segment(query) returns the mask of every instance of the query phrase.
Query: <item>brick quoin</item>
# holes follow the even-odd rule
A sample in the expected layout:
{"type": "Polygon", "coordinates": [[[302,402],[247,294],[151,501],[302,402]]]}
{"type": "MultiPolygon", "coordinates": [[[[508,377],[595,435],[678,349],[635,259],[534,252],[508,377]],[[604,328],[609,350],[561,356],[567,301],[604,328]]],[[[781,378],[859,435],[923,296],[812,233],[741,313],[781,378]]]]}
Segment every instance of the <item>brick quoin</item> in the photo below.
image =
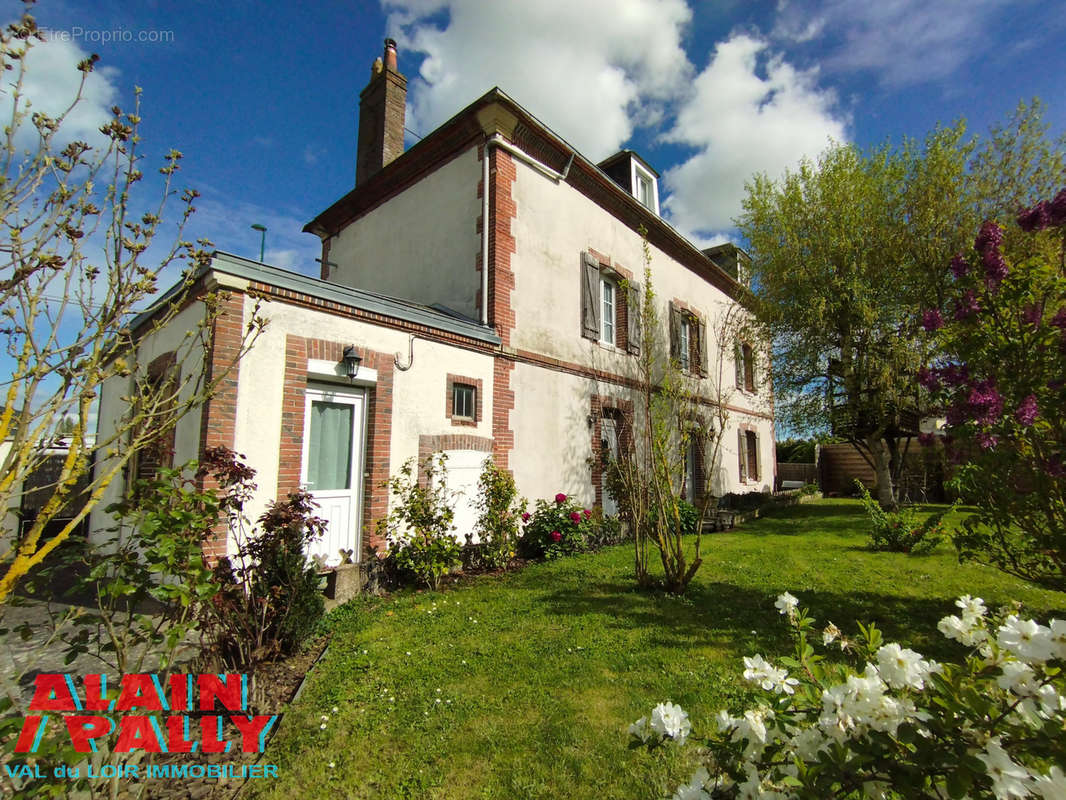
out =
{"type": "MultiPolygon", "coordinates": [[[[366,391],[367,410],[366,418],[361,538],[364,558],[379,548],[383,551],[386,543],[377,533],[377,523],[387,515],[388,494],[383,485],[389,478],[391,466],[391,431],[394,370],[394,354],[360,348],[363,367],[377,371],[377,383],[366,391]]],[[[281,426],[279,444],[279,462],[277,497],[283,497],[299,488],[302,462],[307,380],[307,362],[309,358],[340,362],[346,343],[290,335],[286,335],[286,349],[281,426]]]]}
{"type": "MultiPolygon", "coordinates": [[[[199,453],[203,453],[209,448],[220,446],[234,449],[237,406],[237,390],[240,366],[239,361],[219,383],[213,396],[204,403],[201,411],[199,453]]],[[[240,351],[244,330],[244,296],[234,291],[219,295],[219,314],[214,321],[210,335],[206,376],[208,381],[214,380],[229,364],[233,363],[240,351]]],[[[227,555],[228,527],[225,523],[213,527],[211,538],[204,542],[204,555],[210,566],[220,558],[227,555]]],[[[200,489],[217,489],[217,482],[208,475],[198,481],[200,489]]]]}
{"type": "MultiPolygon", "coordinates": [[[[512,293],[515,287],[515,275],[512,269],[511,258],[516,252],[516,243],[511,229],[518,212],[513,197],[513,188],[516,177],[515,163],[509,153],[493,147],[489,152],[490,161],[489,168],[489,259],[491,266],[488,277],[489,305],[489,322],[495,327],[504,347],[509,347],[516,320],[512,300],[512,293]]],[[[494,360],[494,379],[492,428],[494,443],[493,455],[497,467],[512,474],[509,459],[514,446],[514,435],[509,416],[515,405],[515,397],[511,382],[514,366],[514,361],[498,353],[494,360]]]]}

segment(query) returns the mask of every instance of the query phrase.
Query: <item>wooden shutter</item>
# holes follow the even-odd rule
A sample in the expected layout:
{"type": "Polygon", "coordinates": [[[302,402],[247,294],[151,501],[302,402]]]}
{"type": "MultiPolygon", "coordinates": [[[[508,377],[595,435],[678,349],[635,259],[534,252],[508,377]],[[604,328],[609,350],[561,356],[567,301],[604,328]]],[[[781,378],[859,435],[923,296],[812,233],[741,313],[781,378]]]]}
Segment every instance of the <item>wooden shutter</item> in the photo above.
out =
{"type": "Polygon", "coordinates": [[[738,430],[738,449],[739,477],[741,484],[747,479],[747,459],[746,436],[744,430],[738,430]]]}
{"type": "Polygon", "coordinates": [[[746,343],[742,345],[742,358],[744,370],[744,388],[750,392],[754,392],[755,386],[754,356],[753,350],[749,344],[746,343]]]}
{"type": "Polygon", "coordinates": [[[700,376],[705,377],[709,375],[709,360],[707,342],[707,325],[705,319],[699,319],[697,327],[697,342],[698,352],[696,362],[698,366],[700,376]]]}
{"type": "Polygon", "coordinates": [[[744,362],[742,344],[738,341],[735,345],[734,359],[735,363],[735,385],[737,389],[744,389],[744,362]]]}
{"type": "Polygon", "coordinates": [[[672,360],[680,360],[680,323],[681,319],[680,312],[671,301],[669,305],[669,325],[670,347],[670,356],[672,360]]]}
{"type": "Polygon", "coordinates": [[[758,382],[757,365],[756,352],[754,346],[749,349],[750,368],[751,376],[751,391],[755,393],[758,389],[758,382]]]}
{"type": "Polygon", "coordinates": [[[600,336],[600,303],[599,288],[600,272],[598,260],[590,254],[583,252],[581,289],[582,311],[582,336],[594,340],[598,340],[600,336]]]}
{"type": "Polygon", "coordinates": [[[639,355],[641,346],[641,318],[642,308],[640,284],[631,281],[626,295],[627,311],[627,348],[628,352],[639,355]]]}
{"type": "Polygon", "coordinates": [[[748,470],[749,477],[753,480],[759,480],[760,475],[759,462],[759,443],[758,434],[753,432],[748,432],[746,435],[747,444],[748,470]]]}

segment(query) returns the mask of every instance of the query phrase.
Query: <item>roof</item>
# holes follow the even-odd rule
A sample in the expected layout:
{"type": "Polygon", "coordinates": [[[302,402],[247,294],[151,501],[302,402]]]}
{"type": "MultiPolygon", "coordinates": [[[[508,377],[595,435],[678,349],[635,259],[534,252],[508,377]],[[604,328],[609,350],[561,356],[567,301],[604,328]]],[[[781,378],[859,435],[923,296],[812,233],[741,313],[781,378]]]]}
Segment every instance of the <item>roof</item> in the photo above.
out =
{"type": "Polygon", "coordinates": [[[640,163],[642,167],[656,178],[661,177],[660,173],[636,152],[630,149],[623,149],[597,164],[598,168],[604,171],[616,163],[624,159],[634,159],[640,163]]]}
{"type": "MultiPolygon", "coordinates": [[[[308,295],[370,313],[425,326],[477,340],[497,346],[502,342],[493,328],[484,326],[442,306],[434,307],[369,291],[352,288],[275,267],[221,251],[214,251],[210,264],[200,268],[193,277],[194,282],[210,273],[220,273],[272,286],[279,289],[308,295]]],[[[159,308],[180,293],[183,285],[179,283],[169,289],[151,307],[134,318],[130,328],[135,329],[149,320],[159,308]]]]}
{"type": "MultiPolygon", "coordinates": [[[[572,156],[573,162],[565,180],[568,185],[584,194],[635,231],[646,228],[649,242],[733,298],[742,299],[745,290],[696,246],[658,215],[646,208],[630,193],[613,181],[607,174],[500,89],[494,87],[422,139],[361,184],[350,191],[305,225],[303,230],[324,238],[336,234],[348,224],[416,183],[445,162],[485,140],[486,135],[478,119],[478,112],[497,104],[516,118],[512,143],[545,164],[561,172],[572,156]]],[[[609,164],[613,159],[633,152],[623,151],[602,163],[609,164]]]]}

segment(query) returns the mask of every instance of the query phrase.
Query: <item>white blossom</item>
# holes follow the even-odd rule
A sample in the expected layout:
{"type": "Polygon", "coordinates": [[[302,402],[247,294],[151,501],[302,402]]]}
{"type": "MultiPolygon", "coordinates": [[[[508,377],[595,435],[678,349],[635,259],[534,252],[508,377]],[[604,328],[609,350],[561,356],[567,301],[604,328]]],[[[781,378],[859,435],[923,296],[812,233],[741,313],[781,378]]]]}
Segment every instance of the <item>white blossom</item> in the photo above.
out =
{"type": "Polygon", "coordinates": [[[799,683],[796,679],[788,677],[786,669],[775,667],[764,660],[762,656],[758,654],[752,657],[743,657],[746,668],[742,676],[750,682],[755,684],[768,691],[773,691],[778,694],[794,694],[793,687],[799,683]]]}
{"type": "Polygon", "coordinates": [[[1006,649],[1022,661],[1033,663],[1043,663],[1052,657],[1054,648],[1050,629],[1031,620],[1021,620],[1010,614],[998,630],[997,641],[1000,647],[1006,649]]]}
{"type": "Polygon", "coordinates": [[[1052,766],[1048,775],[1035,775],[1032,789],[1045,800],[1066,800],[1066,775],[1060,767],[1052,766]]]}
{"type": "Polygon", "coordinates": [[[647,717],[642,717],[628,727],[628,733],[642,742],[647,742],[651,737],[652,733],[647,725],[648,720],[647,717]]]}
{"type": "Polygon", "coordinates": [[[980,623],[980,619],[969,620],[955,616],[949,616],[941,619],[938,624],[938,629],[945,637],[958,641],[966,646],[973,647],[979,645],[987,639],[987,633],[980,623]]]}
{"type": "Polygon", "coordinates": [[[652,711],[650,726],[652,730],[662,736],[668,736],[681,744],[685,742],[691,730],[691,725],[686,712],[681,707],[669,702],[658,704],[652,711]]]}
{"type": "Polygon", "coordinates": [[[1066,620],[1052,619],[1049,624],[1050,636],[1052,648],[1052,657],[1062,660],[1066,660],[1066,620]]]}
{"type": "Polygon", "coordinates": [[[924,688],[924,681],[930,673],[939,669],[937,663],[924,660],[919,653],[894,643],[881,646],[877,652],[879,674],[888,685],[896,689],[909,688],[920,690],[924,688]]]}
{"type": "Polygon", "coordinates": [[[793,736],[789,743],[791,749],[802,761],[814,761],[819,751],[826,749],[828,741],[817,727],[812,726],[802,729],[793,736]]]}
{"type": "Polygon", "coordinates": [[[969,595],[963,595],[954,603],[962,610],[962,617],[963,621],[971,624],[975,624],[977,620],[984,617],[986,613],[986,608],[982,598],[978,597],[974,598],[969,595]]]}
{"type": "Polygon", "coordinates": [[[673,796],[672,800],[710,800],[711,795],[705,790],[705,785],[710,779],[710,775],[706,768],[701,767],[695,771],[688,783],[679,787],[673,796]]]}
{"type": "Polygon", "coordinates": [[[782,615],[794,616],[798,605],[798,599],[787,591],[777,597],[775,606],[782,615]]]}
{"type": "MultiPolygon", "coordinates": [[[[836,640],[841,636],[841,632],[837,626],[830,621],[823,631],[823,646],[827,646],[836,640]]],[[[843,650],[844,643],[842,639],[841,644],[843,650]]]]}
{"type": "Polygon", "coordinates": [[[1002,673],[997,679],[997,684],[1002,688],[1012,692],[1016,695],[1023,698],[1035,696],[1041,686],[1033,669],[1027,664],[1017,661],[1008,661],[1001,666],[1002,673]]]}
{"type": "Polygon", "coordinates": [[[1028,785],[1030,778],[1028,770],[1014,762],[998,742],[1000,738],[996,737],[988,741],[984,752],[978,753],[978,757],[985,763],[988,775],[991,779],[993,792],[997,798],[1022,798],[1029,795],[1029,789],[1028,785]]]}

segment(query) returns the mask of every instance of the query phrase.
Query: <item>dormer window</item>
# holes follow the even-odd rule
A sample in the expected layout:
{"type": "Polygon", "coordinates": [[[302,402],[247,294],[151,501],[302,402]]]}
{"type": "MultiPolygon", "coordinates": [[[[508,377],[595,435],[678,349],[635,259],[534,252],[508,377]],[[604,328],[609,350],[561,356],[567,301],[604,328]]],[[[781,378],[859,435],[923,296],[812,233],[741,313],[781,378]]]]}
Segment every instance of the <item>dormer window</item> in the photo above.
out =
{"type": "Polygon", "coordinates": [[[655,214],[659,213],[658,203],[657,182],[654,176],[640,166],[638,162],[634,159],[632,163],[633,194],[639,202],[655,214]]]}
{"type": "Polygon", "coordinates": [[[624,150],[597,164],[599,168],[613,181],[655,215],[659,215],[658,173],[638,155],[630,150],[624,150]]]}

